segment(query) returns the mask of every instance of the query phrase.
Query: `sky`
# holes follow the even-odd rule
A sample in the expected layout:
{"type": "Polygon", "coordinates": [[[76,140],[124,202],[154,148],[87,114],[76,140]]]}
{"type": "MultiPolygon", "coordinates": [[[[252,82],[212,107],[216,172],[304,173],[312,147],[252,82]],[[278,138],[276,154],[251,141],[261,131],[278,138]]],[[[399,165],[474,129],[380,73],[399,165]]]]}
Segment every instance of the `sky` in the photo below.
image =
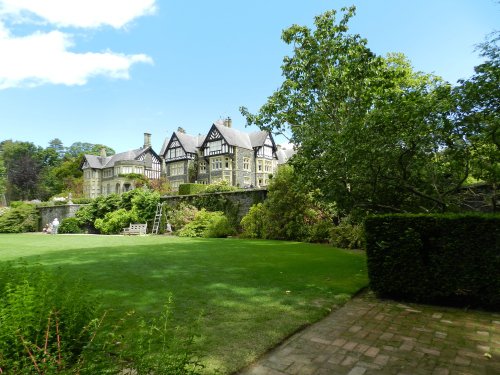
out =
{"type": "Polygon", "coordinates": [[[238,111],[241,105],[256,113],[282,82],[281,69],[282,59],[292,51],[281,39],[282,30],[294,24],[313,26],[314,17],[327,10],[356,5],[357,13],[350,23],[350,31],[367,39],[369,48],[380,56],[390,52],[402,52],[409,58],[415,70],[438,75],[452,83],[472,75],[474,67],[482,61],[474,47],[491,32],[500,28],[500,0],[210,0],[0,0],[0,140],[28,141],[45,148],[53,138],[59,138],[66,147],[75,142],[104,144],[119,152],[142,147],[144,132],[152,133],[152,146],[158,153],[165,139],[181,126],[190,134],[206,134],[213,121],[230,116],[235,128],[246,131],[258,130],[245,127],[245,120],[238,111]]]}

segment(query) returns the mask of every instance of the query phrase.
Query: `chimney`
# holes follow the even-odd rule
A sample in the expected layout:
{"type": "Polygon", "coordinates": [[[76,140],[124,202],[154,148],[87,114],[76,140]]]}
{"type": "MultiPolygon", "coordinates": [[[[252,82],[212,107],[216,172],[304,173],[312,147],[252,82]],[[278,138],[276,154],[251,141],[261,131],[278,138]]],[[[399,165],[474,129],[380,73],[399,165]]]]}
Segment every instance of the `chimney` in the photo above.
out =
{"type": "Polygon", "coordinates": [[[102,158],[106,158],[107,156],[106,149],[105,147],[101,147],[100,152],[100,157],[102,158]]]}
{"type": "Polygon", "coordinates": [[[144,133],[144,145],[143,147],[144,149],[151,146],[151,134],[149,133],[144,133]]]}
{"type": "Polygon", "coordinates": [[[226,117],[228,118],[224,119],[224,126],[228,127],[229,128],[233,127],[232,126],[232,119],[230,117],[226,117]]]}

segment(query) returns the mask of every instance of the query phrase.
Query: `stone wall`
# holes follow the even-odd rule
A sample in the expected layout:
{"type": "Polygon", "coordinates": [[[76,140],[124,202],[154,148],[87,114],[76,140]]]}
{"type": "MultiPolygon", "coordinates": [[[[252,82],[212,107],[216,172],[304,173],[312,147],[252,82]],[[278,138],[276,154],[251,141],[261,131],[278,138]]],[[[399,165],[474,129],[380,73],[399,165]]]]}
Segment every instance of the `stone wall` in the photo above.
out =
{"type": "Polygon", "coordinates": [[[238,208],[238,223],[242,217],[246,215],[252,205],[263,202],[267,195],[267,189],[246,189],[248,190],[243,190],[231,192],[222,192],[206,194],[175,196],[164,196],[160,199],[168,206],[173,208],[182,202],[193,204],[197,197],[208,195],[214,195],[224,197],[238,208]]]}
{"type": "Polygon", "coordinates": [[[39,229],[40,231],[44,228],[46,224],[50,223],[57,217],[60,223],[64,218],[74,217],[77,210],[84,205],[78,204],[68,204],[66,205],[61,205],[42,207],[37,208],[39,212],[40,217],[39,224],[39,229]]]}

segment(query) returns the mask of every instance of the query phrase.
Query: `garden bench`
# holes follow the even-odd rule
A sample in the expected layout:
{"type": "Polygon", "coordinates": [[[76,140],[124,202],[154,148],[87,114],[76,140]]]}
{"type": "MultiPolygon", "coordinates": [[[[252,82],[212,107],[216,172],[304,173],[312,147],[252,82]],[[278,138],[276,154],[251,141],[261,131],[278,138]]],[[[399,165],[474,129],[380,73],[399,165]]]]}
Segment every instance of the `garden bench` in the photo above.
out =
{"type": "Polygon", "coordinates": [[[123,228],[122,234],[127,235],[145,235],[147,231],[147,224],[134,224],[130,223],[129,227],[123,228]]]}

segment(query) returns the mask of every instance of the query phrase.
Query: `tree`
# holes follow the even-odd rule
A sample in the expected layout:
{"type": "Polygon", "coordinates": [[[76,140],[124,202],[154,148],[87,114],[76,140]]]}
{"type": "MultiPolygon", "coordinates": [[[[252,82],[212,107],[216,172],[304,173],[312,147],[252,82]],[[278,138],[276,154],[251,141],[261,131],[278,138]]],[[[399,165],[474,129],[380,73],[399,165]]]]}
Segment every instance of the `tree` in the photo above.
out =
{"type": "Polygon", "coordinates": [[[77,157],[82,154],[86,154],[99,155],[102,148],[106,148],[106,153],[109,157],[109,155],[114,155],[115,151],[111,148],[107,146],[99,144],[84,143],[80,142],[74,142],[71,146],[67,148],[66,154],[67,154],[73,157],[77,157]]]}
{"type": "Polygon", "coordinates": [[[348,33],[348,23],[355,13],[355,8],[342,8],[343,15],[337,23],[337,11],[329,11],[315,18],[315,30],[295,25],[283,31],[282,39],[293,47],[293,56],[285,56],[282,67],[283,83],[268,99],[257,114],[251,114],[244,106],[240,110],[250,124],[254,124],[265,130],[287,135],[297,148],[297,153],[291,161],[301,182],[311,190],[318,187],[326,200],[335,202],[344,215],[357,211],[361,212],[446,210],[451,198],[468,173],[468,150],[450,119],[453,107],[450,85],[436,77],[414,72],[406,58],[398,53],[385,58],[375,55],[367,46],[367,41],[359,36],[348,33]]]}
{"type": "Polygon", "coordinates": [[[500,179],[500,44],[500,32],[497,31],[489,36],[485,42],[479,45],[480,56],[486,58],[485,62],[475,67],[475,73],[470,79],[459,81],[460,85],[455,90],[459,108],[457,112],[457,117],[460,124],[472,149],[472,175],[479,180],[485,181],[493,187],[492,201],[493,209],[496,210],[496,193],[500,179]]]}
{"type": "Polygon", "coordinates": [[[26,142],[13,142],[9,140],[1,143],[0,146],[2,156],[7,173],[7,200],[24,200],[36,198],[37,187],[39,180],[40,171],[42,166],[42,159],[40,156],[41,148],[37,147],[32,143],[26,142]]]}
{"type": "Polygon", "coordinates": [[[65,153],[65,148],[62,141],[58,138],[52,139],[54,140],[49,141],[49,148],[51,148],[55,150],[59,157],[60,158],[62,159],[65,153]]]}
{"type": "Polygon", "coordinates": [[[6,204],[5,199],[6,201],[5,196],[7,184],[7,172],[2,158],[0,154],[0,206],[4,205],[6,204]]]}

